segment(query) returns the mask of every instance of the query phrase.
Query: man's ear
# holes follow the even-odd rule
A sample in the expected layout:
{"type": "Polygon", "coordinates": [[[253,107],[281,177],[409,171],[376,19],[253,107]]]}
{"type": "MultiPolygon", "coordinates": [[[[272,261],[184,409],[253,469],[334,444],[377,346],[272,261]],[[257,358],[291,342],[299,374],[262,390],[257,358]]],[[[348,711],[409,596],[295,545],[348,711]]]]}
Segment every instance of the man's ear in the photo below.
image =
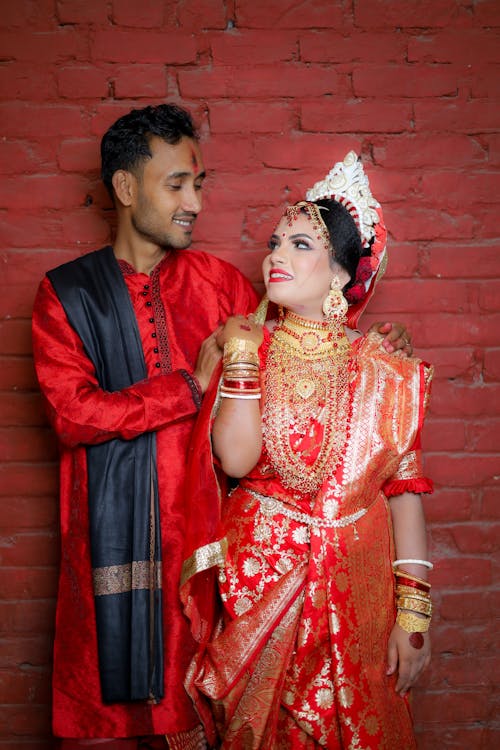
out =
{"type": "Polygon", "coordinates": [[[132,173],[126,170],[117,170],[112,177],[112,183],[116,198],[123,206],[130,206],[133,199],[136,179],[132,173]]]}

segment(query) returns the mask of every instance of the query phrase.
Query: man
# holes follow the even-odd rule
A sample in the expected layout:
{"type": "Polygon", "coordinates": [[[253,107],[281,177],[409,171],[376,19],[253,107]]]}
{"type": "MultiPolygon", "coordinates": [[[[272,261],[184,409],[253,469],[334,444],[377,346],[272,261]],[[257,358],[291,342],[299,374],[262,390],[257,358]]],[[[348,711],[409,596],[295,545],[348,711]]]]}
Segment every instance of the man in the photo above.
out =
{"type": "Polygon", "coordinates": [[[131,111],[111,127],[102,140],[102,177],[114,200],[118,219],[115,244],[53,270],[41,282],[33,313],[34,356],[38,378],[61,449],[61,567],[56,622],[53,685],[53,727],[65,750],[84,747],[127,750],[148,747],[200,750],[206,746],[200,723],[182,685],[194,646],[179,604],[178,587],[185,522],[182,491],[186,453],[195,416],[220,353],[213,333],[229,315],[249,313],[257,303],[252,287],[234,267],[206,253],[187,251],[201,203],[201,192],[205,173],[197,136],[188,112],[171,104],[131,111]]]}

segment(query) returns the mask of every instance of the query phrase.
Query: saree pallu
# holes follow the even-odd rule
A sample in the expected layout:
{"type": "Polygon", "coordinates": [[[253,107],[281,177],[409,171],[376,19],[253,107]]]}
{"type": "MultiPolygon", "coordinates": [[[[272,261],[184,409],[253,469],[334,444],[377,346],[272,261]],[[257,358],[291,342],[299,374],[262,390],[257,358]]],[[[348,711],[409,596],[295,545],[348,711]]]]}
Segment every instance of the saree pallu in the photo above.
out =
{"type": "MultiPolygon", "coordinates": [[[[307,750],[324,747],[334,750],[414,750],[415,744],[408,701],[395,693],[396,676],[386,677],[388,640],[395,621],[392,528],[387,496],[405,491],[431,491],[432,484],[422,475],[419,455],[420,433],[431,373],[418,363],[378,356],[378,342],[372,339],[357,345],[358,377],[353,393],[351,430],[342,461],[314,498],[289,492],[271,471],[265,451],[256,467],[222,503],[218,539],[196,551],[211,549],[211,573],[217,576],[222,611],[210,622],[198,617],[199,652],[187,680],[191,695],[209,698],[222,748],[226,750],[307,750]]],[[[198,612],[196,574],[182,586],[188,613],[198,612]]]]}

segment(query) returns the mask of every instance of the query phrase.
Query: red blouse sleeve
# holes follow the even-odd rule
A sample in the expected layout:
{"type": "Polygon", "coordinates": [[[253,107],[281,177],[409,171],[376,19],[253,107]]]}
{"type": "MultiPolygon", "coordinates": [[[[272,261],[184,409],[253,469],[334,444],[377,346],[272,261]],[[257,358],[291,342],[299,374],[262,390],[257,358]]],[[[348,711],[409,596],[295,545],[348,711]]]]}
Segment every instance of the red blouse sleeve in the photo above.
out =
{"type": "Polygon", "coordinates": [[[418,493],[433,493],[433,481],[424,476],[422,462],[421,435],[425,414],[429,400],[433,372],[433,368],[421,362],[420,367],[420,402],[418,431],[411,449],[404,455],[395,474],[384,484],[383,491],[387,497],[399,495],[405,492],[418,493]]]}
{"type": "Polygon", "coordinates": [[[48,279],[44,278],[40,285],[35,302],[32,321],[34,362],[39,382],[47,407],[49,418],[61,442],[70,447],[80,444],[96,444],[115,438],[132,439],[148,431],[153,431],[175,422],[194,416],[198,411],[188,379],[180,371],[154,376],[117,392],[108,392],[101,389],[97,381],[94,367],[84,350],[81,340],[70,325],[54,290],[48,279]]]}

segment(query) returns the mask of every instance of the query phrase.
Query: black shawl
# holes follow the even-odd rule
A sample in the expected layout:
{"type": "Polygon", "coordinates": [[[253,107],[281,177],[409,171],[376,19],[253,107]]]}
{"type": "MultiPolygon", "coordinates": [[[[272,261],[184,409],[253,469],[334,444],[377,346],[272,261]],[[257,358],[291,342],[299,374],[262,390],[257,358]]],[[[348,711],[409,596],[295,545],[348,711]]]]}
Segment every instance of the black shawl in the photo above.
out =
{"type": "MultiPolygon", "coordinates": [[[[163,697],[163,658],[161,598],[161,554],[155,432],[148,432],[133,440],[112,439],[97,445],[87,445],[88,493],[91,555],[93,574],[100,674],[103,702],[111,702],[149,699],[158,700],[163,697]]],[[[111,247],[107,247],[54,269],[47,274],[72,326],[82,340],[86,353],[94,364],[99,385],[106,391],[118,391],[146,378],[147,374],[137,322],[126,286],[111,247]]]]}

